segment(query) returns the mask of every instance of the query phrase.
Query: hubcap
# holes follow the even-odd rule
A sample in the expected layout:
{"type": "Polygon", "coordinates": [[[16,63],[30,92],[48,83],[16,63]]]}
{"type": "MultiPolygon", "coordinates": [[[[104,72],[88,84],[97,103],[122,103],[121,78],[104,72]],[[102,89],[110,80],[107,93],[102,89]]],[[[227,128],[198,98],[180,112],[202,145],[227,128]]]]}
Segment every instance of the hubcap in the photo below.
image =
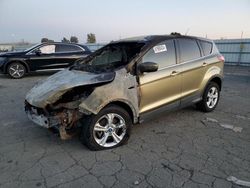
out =
{"type": "Polygon", "coordinates": [[[23,76],[24,74],[25,69],[24,68],[22,65],[18,64],[14,64],[10,66],[9,71],[10,75],[15,78],[18,78],[23,76]]]}
{"type": "Polygon", "coordinates": [[[218,99],[218,89],[215,87],[211,87],[209,91],[208,90],[207,99],[207,105],[209,108],[213,108],[217,103],[218,99]]]}
{"type": "Polygon", "coordinates": [[[119,115],[115,113],[110,113],[103,116],[98,120],[94,126],[93,135],[94,133],[94,138],[97,144],[104,147],[111,147],[116,145],[121,142],[124,137],[126,133],[126,127],[124,118],[119,115]]]}

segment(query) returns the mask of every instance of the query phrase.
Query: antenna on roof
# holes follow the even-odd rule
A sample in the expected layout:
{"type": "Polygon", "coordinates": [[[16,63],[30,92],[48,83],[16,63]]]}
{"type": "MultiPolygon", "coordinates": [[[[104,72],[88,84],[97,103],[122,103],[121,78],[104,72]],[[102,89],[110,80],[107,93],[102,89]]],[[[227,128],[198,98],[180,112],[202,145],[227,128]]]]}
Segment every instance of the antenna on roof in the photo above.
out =
{"type": "Polygon", "coordinates": [[[190,30],[190,28],[187,28],[186,32],[185,33],[186,36],[190,30]]]}

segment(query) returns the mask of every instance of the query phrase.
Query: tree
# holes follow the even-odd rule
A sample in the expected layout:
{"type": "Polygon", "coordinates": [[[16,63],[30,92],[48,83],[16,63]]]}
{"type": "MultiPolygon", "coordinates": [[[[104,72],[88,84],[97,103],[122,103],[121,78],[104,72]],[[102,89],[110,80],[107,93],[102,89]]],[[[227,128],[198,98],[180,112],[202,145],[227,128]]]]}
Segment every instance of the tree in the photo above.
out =
{"type": "Polygon", "coordinates": [[[41,43],[48,42],[49,39],[47,38],[42,38],[41,41],[41,43]]]}
{"type": "Polygon", "coordinates": [[[79,42],[77,37],[75,36],[71,36],[70,38],[70,42],[73,43],[78,43],[79,42]]]}
{"type": "Polygon", "coordinates": [[[42,38],[41,41],[41,43],[49,42],[53,42],[55,41],[47,38],[42,38]]]}
{"type": "Polygon", "coordinates": [[[70,43],[70,41],[65,37],[64,36],[61,42],[68,43],[70,43]]]}
{"type": "Polygon", "coordinates": [[[91,33],[90,33],[88,34],[87,35],[87,43],[96,43],[96,39],[95,34],[91,33]]]}

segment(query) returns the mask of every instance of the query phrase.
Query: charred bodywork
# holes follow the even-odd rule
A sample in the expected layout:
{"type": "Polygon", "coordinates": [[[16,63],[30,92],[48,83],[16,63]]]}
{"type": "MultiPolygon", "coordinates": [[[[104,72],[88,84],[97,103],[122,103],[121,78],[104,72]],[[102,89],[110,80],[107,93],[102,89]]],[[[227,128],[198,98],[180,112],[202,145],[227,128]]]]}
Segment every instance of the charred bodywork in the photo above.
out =
{"type": "MultiPolygon", "coordinates": [[[[47,79],[39,82],[30,90],[26,97],[25,106],[25,110],[29,118],[36,123],[47,128],[56,127],[60,130],[61,138],[67,138],[66,132],[77,126],[77,121],[87,115],[96,114],[105,106],[113,102],[119,102],[128,107],[131,111],[131,115],[136,123],[139,117],[137,83],[136,77],[129,72],[123,65],[116,66],[108,65],[102,65],[94,67],[96,65],[87,66],[87,64],[77,62],[75,65],[68,69],[58,72],[47,79]]],[[[91,56],[89,59],[94,60],[91,56]]]]}
{"type": "Polygon", "coordinates": [[[136,123],[141,122],[145,119],[168,109],[184,106],[187,104],[196,103],[203,108],[204,111],[211,111],[215,108],[219,98],[219,92],[221,88],[221,80],[223,73],[223,59],[213,42],[206,39],[177,35],[168,35],[164,36],[151,36],[136,38],[132,38],[111,43],[92,54],[83,60],[77,62],[71,67],[55,74],[45,80],[38,82],[29,92],[26,97],[25,104],[25,110],[29,118],[34,122],[46,128],[57,127],[60,132],[61,138],[66,139],[70,137],[78,127],[83,127],[87,126],[90,128],[84,130],[84,134],[90,140],[83,139],[90,149],[98,149],[108,147],[114,147],[120,143],[129,127],[124,125],[129,122],[136,123]],[[194,58],[195,54],[188,55],[192,58],[185,61],[182,60],[181,43],[183,41],[183,46],[195,44],[197,49],[198,57],[194,58]],[[144,60],[150,55],[157,58],[149,61],[144,60]],[[170,63],[163,53],[167,53],[166,57],[173,57],[170,63]],[[100,121],[106,121],[107,125],[100,126],[100,121]],[[85,122],[87,125],[82,123],[84,119],[92,120],[85,122]],[[206,52],[202,46],[206,45],[206,52]],[[98,132],[98,135],[89,135],[98,132]],[[96,145],[91,144],[90,142],[95,142],[96,145]],[[167,65],[162,64],[165,60],[167,65]],[[90,124],[96,122],[94,126],[90,124]],[[89,141],[93,138],[95,141],[89,141]]]}

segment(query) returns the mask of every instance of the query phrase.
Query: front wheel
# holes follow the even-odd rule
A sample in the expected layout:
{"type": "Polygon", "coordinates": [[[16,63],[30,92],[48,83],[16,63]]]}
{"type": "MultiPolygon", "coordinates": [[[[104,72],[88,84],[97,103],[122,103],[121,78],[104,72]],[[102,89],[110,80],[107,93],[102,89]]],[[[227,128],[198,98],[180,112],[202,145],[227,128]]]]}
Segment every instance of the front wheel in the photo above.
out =
{"type": "Polygon", "coordinates": [[[90,150],[100,150],[114,148],[126,143],[129,137],[131,124],[131,119],[127,111],[118,106],[112,105],[107,107],[100,111],[97,115],[93,115],[88,117],[82,121],[82,132],[80,138],[83,144],[87,146],[90,150]]]}
{"type": "Polygon", "coordinates": [[[16,62],[13,62],[15,63],[11,63],[8,67],[7,69],[7,73],[8,73],[10,77],[17,79],[21,78],[25,75],[26,71],[26,69],[24,65],[20,63],[16,62]]]}
{"type": "Polygon", "coordinates": [[[218,103],[220,96],[220,90],[218,84],[214,82],[210,82],[206,88],[204,93],[203,96],[202,101],[200,101],[197,105],[198,109],[199,109],[204,112],[209,112],[213,111],[216,107],[218,103]]]}

